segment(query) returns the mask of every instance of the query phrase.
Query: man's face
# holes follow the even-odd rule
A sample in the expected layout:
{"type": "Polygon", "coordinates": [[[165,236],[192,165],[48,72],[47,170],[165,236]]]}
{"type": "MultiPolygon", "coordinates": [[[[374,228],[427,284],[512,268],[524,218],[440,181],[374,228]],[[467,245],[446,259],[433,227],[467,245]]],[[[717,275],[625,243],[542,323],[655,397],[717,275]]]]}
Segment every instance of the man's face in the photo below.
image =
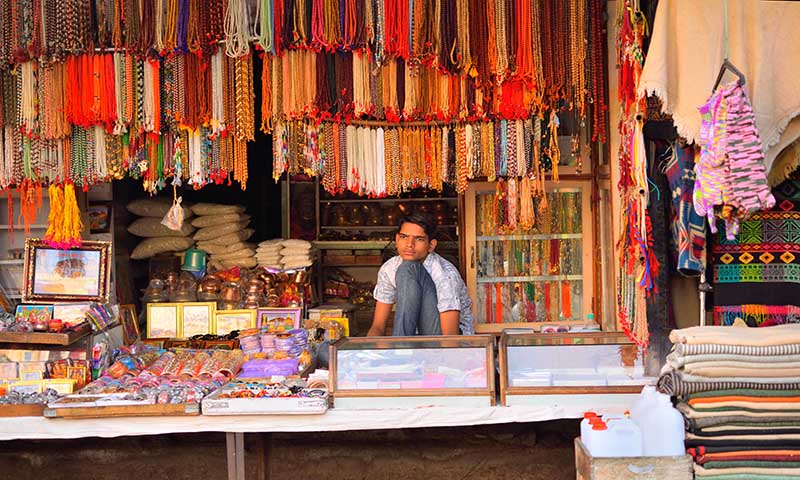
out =
{"type": "Polygon", "coordinates": [[[412,223],[403,223],[396,237],[396,244],[398,253],[404,260],[411,261],[423,261],[431,253],[435,250],[437,240],[430,240],[428,236],[420,225],[412,223]]]}

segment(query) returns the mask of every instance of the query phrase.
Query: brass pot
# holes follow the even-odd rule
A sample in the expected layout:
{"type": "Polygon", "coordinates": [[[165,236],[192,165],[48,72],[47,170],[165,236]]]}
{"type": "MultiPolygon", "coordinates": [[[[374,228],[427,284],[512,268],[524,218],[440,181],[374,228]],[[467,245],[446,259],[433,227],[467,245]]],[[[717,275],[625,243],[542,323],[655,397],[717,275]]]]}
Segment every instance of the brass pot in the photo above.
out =
{"type": "Polygon", "coordinates": [[[290,277],[290,282],[299,285],[304,285],[308,283],[309,277],[308,271],[304,270],[296,270],[290,277]]]}
{"type": "Polygon", "coordinates": [[[241,294],[241,290],[237,282],[225,282],[222,287],[220,294],[220,301],[223,302],[233,303],[237,303],[241,302],[242,295],[241,294]]]}
{"type": "Polygon", "coordinates": [[[249,292],[248,293],[245,298],[243,308],[250,309],[256,309],[261,306],[264,302],[263,296],[261,293],[249,292]]]}

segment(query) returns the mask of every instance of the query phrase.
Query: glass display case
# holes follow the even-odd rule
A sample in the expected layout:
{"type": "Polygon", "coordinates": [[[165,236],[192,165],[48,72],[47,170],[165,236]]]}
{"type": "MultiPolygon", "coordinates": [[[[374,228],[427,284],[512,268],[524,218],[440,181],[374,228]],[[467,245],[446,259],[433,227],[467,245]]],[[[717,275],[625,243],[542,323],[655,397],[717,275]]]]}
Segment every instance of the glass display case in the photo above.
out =
{"type": "Polygon", "coordinates": [[[467,257],[466,275],[469,292],[474,301],[475,331],[479,333],[498,333],[506,328],[534,328],[538,330],[547,325],[568,328],[586,324],[587,314],[591,313],[594,296],[594,265],[593,250],[594,240],[590,200],[590,183],[577,181],[562,181],[557,184],[547,184],[546,199],[535,200],[539,214],[527,231],[519,222],[512,231],[497,219],[504,204],[494,182],[470,182],[465,200],[465,222],[467,257]]]}
{"type": "Polygon", "coordinates": [[[501,336],[499,350],[500,380],[500,396],[502,405],[574,406],[582,409],[607,408],[618,406],[627,407],[644,385],[655,383],[656,378],[645,376],[642,350],[622,333],[544,334],[507,332],[501,336]]]}
{"type": "Polygon", "coordinates": [[[334,408],[369,409],[392,408],[411,408],[422,406],[490,406],[495,404],[495,372],[493,337],[486,335],[471,336],[397,337],[343,338],[330,346],[330,395],[333,399],[334,408]]]}

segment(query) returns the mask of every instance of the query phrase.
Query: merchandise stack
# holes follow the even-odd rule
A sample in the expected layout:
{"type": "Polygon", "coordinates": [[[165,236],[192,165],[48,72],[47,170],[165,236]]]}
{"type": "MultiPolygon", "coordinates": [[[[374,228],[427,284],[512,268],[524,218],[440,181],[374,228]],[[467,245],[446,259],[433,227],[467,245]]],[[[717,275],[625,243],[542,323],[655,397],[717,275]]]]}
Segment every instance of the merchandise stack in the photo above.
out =
{"type": "Polygon", "coordinates": [[[260,242],[255,253],[257,261],[259,266],[285,270],[299,269],[311,266],[313,263],[314,253],[312,249],[312,245],[309,241],[296,239],[272,239],[260,242]]]}
{"type": "Polygon", "coordinates": [[[206,203],[198,203],[192,207],[192,211],[197,217],[191,221],[192,226],[198,229],[194,236],[197,243],[197,248],[209,254],[209,267],[215,269],[226,269],[234,267],[250,268],[256,266],[255,252],[254,245],[246,242],[253,234],[254,230],[247,227],[251,217],[246,214],[244,206],[206,203]]]}
{"type": "Polygon", "coordinates": [[[194,214],[188,207],[181,207],[185,220],[179,230],[173,230],[166,225],[164,218],[174,203],[170,199],[150,198],[133,200],[126,207],[129,212],[140,217],[128,226],[127,230],[130,234],[144,238],[135,248],[131,254],[131,259],[138,260],[150,258],[160,253],[183,252],[195,243],[191,236],[195,232],[195,228],[188,219],[194,214]]]}
{"type": "Polygon", "coordinates": [[[794,324],[757,328],[741,326],[694,327],[671,332],[670,339],[674,345],[657,385],[661,392],[676,396],[687,427],[686,448],[695,460],[695,478],[711,480],[800,478],[800,325],[794,324]]]}

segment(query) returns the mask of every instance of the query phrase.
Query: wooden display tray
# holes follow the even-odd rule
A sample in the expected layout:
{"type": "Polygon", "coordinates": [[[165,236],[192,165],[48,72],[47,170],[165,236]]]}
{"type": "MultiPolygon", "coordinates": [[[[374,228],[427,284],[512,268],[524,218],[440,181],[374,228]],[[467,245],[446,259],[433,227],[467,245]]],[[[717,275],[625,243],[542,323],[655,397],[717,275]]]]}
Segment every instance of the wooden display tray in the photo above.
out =
{"type": "Polygon", "coordinates": [[[195,416],[200,414],[199,403],[186,403],[184,404],[131,405],[116,405],[93,407],[77,407],[45,408],[43,412],[44,417],[51,418],[97,418],[120,417],[163,416],[195,416]]]}
{"type": "Polygon", "coordinates": [[[64,333],[28,332],[0,332],[0,343],[6,343],[54,345],[68,346],[72,344],[91,333],[91,327],[88,323],[84,323],[78,330],[64,333]]]}
{"type": "Polygon", "coordinates": [[[44,404],[14,404],[12,405],[4,405],[0,406],[0,417],[20,417],[35,416],[42,417],[45,406],[44,404]]]}

